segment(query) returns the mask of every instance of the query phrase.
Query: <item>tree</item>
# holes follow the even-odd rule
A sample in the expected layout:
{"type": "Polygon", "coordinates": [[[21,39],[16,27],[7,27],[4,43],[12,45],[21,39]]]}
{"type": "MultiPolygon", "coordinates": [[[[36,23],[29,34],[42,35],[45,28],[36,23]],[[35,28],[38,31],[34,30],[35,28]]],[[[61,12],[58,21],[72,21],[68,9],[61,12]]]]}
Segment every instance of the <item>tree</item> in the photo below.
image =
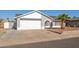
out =
{"type": "Polygon", "coordinates": [[[8,22],[9,20],[9,18],[5,18],[7,19],[8,22]]]}
{"type": "Polygon", "coordinates": [[[64,22],[69,19],[71,18],[66,14],[61,14],[57,16],[57,19],[61,20],[61,29],[64,29],[64,22]]]}

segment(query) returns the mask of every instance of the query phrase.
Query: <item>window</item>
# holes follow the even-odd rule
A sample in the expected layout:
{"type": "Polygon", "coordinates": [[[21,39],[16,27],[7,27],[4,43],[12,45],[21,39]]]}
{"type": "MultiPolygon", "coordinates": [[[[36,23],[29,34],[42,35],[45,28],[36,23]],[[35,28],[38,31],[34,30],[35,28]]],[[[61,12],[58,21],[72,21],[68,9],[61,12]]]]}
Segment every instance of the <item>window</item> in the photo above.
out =
{"type": "Polygon", "coordinates": [[[60,22],[55,22],[55,26],[57,26],[61,24],[60,22]]]}

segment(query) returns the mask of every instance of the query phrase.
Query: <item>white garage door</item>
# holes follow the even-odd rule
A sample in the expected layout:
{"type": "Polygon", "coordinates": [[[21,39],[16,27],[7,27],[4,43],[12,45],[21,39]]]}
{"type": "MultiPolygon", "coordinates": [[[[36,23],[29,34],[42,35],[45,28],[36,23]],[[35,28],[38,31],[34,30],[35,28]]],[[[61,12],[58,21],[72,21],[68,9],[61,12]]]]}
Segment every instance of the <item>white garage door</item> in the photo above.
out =
{"type": "Polygon", "coordinates": [[[39,20],[20,20],[20,28],[18,29],[41,29],[41,21],[39,20]]]}

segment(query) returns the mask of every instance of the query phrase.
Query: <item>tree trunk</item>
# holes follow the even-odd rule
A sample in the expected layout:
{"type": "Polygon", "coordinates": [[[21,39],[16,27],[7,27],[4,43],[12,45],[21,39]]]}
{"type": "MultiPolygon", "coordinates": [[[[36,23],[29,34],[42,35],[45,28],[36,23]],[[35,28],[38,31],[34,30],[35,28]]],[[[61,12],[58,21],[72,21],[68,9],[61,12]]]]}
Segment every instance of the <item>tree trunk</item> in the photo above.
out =
{"type": "Polygon", "coordinates": [[[61,29],[64,29],[64,21],[62,19],[61,24],[61,29]]]}

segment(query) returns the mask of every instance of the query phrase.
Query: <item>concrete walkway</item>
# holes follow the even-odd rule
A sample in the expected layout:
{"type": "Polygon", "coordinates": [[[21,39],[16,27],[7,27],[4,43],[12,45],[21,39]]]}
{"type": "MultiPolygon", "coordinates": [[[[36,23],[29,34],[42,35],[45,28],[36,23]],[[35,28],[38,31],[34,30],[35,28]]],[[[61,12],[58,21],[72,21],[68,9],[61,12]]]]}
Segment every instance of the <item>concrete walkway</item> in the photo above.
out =
{"type": "Polygon", "coordinates": [[[68,31],[67,33],[67,31],[61,34],[54,33],[46,30],[29,30],[23,31],[11,30],[7,30],[7,32],[3,35],[0,37],[0,47],[7,46],[15,45],[22,44],[26,44],[38,42],[53,41],[51,40],[55,41],[53,40],[61,40],[74,37],[79,37],[79,31],[78,30],[76,31],[68,31]]]}

